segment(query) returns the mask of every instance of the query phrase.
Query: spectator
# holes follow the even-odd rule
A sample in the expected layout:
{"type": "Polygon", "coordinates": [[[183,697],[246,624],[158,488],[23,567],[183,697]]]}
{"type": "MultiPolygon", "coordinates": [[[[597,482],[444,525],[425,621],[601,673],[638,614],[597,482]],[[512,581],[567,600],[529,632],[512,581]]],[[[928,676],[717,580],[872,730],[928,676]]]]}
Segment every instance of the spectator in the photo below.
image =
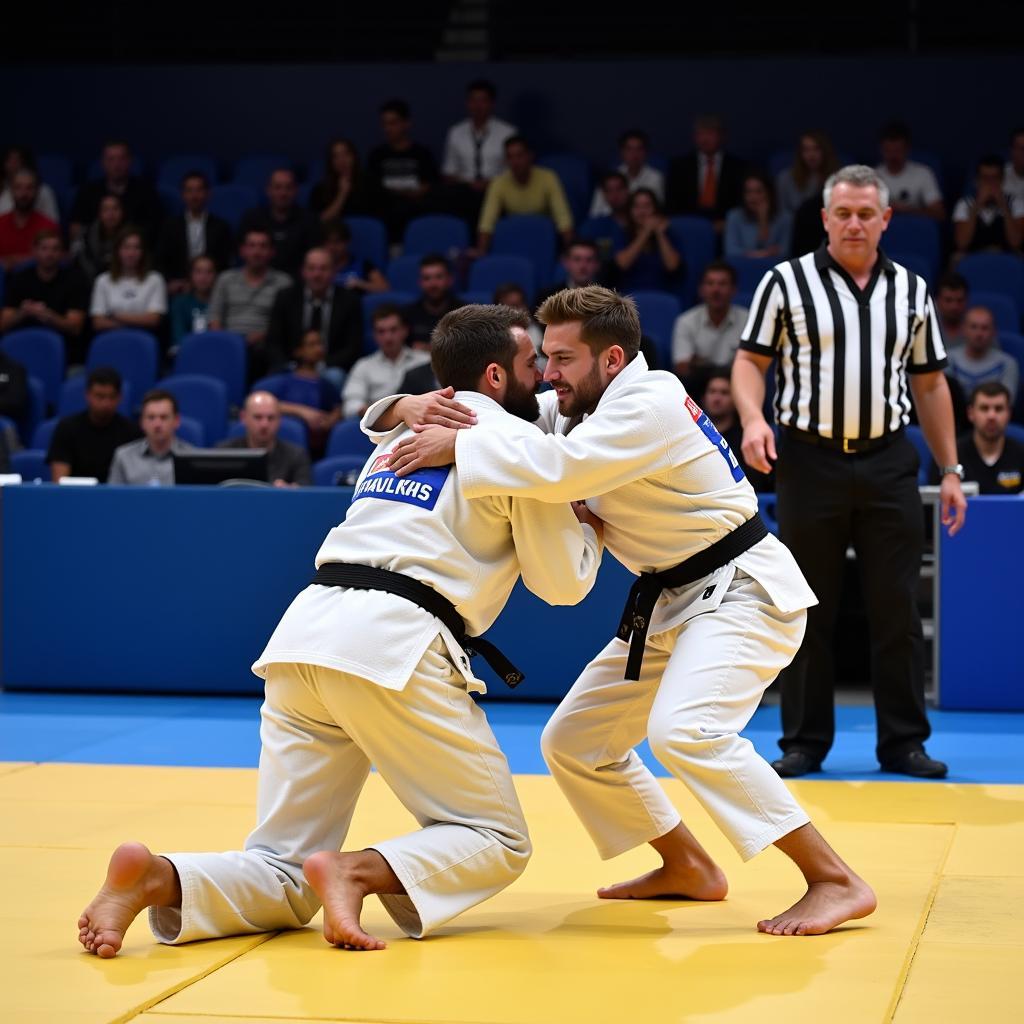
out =
{"type": "Polygon", "coordinates": [[[674,214],[691,214],[705,217],[711,220],[717,232],[721,232],[726,212],[740,203],[744,169],[741,160],[723,151],[724,129],[721,119],[716,115],[702,115],[695,120],[693,139],[695,150],[686,156],[673,161],[670,167],[667,189],[667,207],[674,214]]]}
{"type": "Polygon", "coordinates": [[[139,229],[129,226],[122,230],[115,243],[110,270],[100,275],[94,283],[90,305],[93,328],[98,331],[127,327],[156,331],[168,308],[165,282],[160,274],[150,269],[144,238],[139,229]]]}
{"type": "Polygon", "coordinates": [[[301,283],[288,286],[276,294],[270,313],[268,337],[268,347],[273,365],[287,362],[295,348],[309,331],[315,331],[323,343],[328,365],[340,372],[335,375],[339,383],[361,354],[363,329],[361,303],[356,293],[333,283],[333,268],[330,254],[326,248],[313,248],[305,255],[301,275],[301,283]]]}
{"type": "Polygon", "coordinates": [[[175,484],[173,455],[194,451],[195,447],[177,437],[176,432],[180,425],[180,416],[177,400],[169,391],[152,388],[142,399],[140,414],[140,426],[144,437],[122,445],[114,453],[107,482],[111,484],[166,486],[175,484]]]}
{"type": "Polygon", "coordinates": [[[794,215],[790,247],[791,255],[795,258],[817,249],[825,240],[826,236],[822,220],[823,195],[821,190],[801,204],[794,215]]]}
{"type": "Polygon", "coordinates": [[[445,314],[466,304],[453,292],[454,279],[450,265],[443,256],[433,253],[425,255],[420,261],[419,274],[420,300],[403,308],[403,318],[408,326],[411,344],[415,348],[429,349],[433,330],[445,314]]]}
{"type": "Polygon", "coordinates": [[[333,222],[344,216],[365,214],[369,212],[369,206],[365,183],[354,143],[346,138],[336,138],[328,144],[325,154],[323,179],[314,185],[310,194],[309,206],[323,224],[333,222]]]}
{"type": "Polygon", "coordinates": [[[703,367],[727,367],[731,365],[749,311],[744,307],[733,304],[737,287],[736,270],[728,262],[716,261],[705,266],[698,291],[701,304],[681,314],[675,322],[672,343],[672,354],[675,371],[690,389],[689,377],[703,367]]]}
{"type": "Polygon", "coordinates": [[[13,209],[0,215],[0,265],[7,270],[31,258],[35,237],[42,231],[57,231],[58,224],[35,209],[39,188],[38,173],[28,168],[20,168],[12,177],[10,186],[13,199],[13,209]]]}
{"type": "Polygon", "coordinates": [[[371,261],[355,257],[351,250],[351,230],[344,221],[336,220],[323,225],[323,244],[331,256],[334,275],[333,280],[335,284],[364,293],[387,291],[390,286],[388,280],[371,261]]]}
{"type": "Polygon", "coordinates": [[[216,447],[227,449],[264,449],[268,454],[268,481],[279,487],[309,486],[313,482],[309,454],[302,448],[278,437],[281,419],[281,413],[277,397],[266,391],[254,391],[247,396],[240,418],[245,428],[245,435],[221,441],[216,447]]]}
{"type": "Polygon", "coordinates": [[[510,307],[526,314],[530,318],[529,325],[525,328],[531,339],[538,354],[537,366],[542,372],[547,360],[540,349],[543,338],[543,329],[534,319],[525,292],[521,286],[515,283],[510,282],[498,286],[495,290],[492,300],[494,304],[510,307]]]}
{"type": "Polygon", "coordinates": [[[780,211],[793,216],[801,205],[808,200],[820,196],[825,180],[838,169],[839,163],[830,139],[821,131],[812,131],[801,134],[792,165],[779,173],[776,182],[776,195],[780,211]]]}
{"type": "Polygon", "coordinates": [[[242,234],[240,251],[243,267],[224,271],[218,278],[211,297],[209,309],[209,325],[212,329],[233,331],[244,336],[248,345],[250,381],[268,372],[270,365],[270,354],[267,347],[267,337],[271,310],[277,293],[292,283],[286,274],[269,266],[274,250],[269,232],[264,229],[251,229],[242,234]]]}
{"type": "Polygon", "coordinates": [[[0,416],[18,422],[29,412],[30,400],[28,385],[28,376],[23,366],[0,349],[0,416]]]}
{"type": "Polygon", "coordinates": [[[120,374],[112,368],[100,367],[89,372],[86,382],[86,410],[61,419],[57,424],[46,457],[55,483],[68,476],[96,478],[100,482],[106,482],[113,457],[119,447],[137,439],[141,435],[137,425],[116,411],[121,399],[122,383],[120,374]]]}
{"type": "Polygon", "coordinates": [[[6,286],[3,311],[0,315],[0,330],[4,333],[22,327],[44,327],[55,331],[64,337],[67,357],[71,363],[81,363],[84,359],[82,337],[89,297],[89,284],[76,266],[62,266],[64,251],[59,233],[53,230],[40,232],[36,237],[33,249],[34,264],[12,275],[6,286]]]}
{"type": "Polygon", "coordinates": [[[109,270],[116,239],[125,225],[124,210],[120,197],[112,195],[101,198],[97,217],[74,245],[79,266],[90,284],[102,273],[109,270]]]}
{"type": "Polygon", "coordinates": [[[370,153],[367,166],[368,184],[372,191],[372,201],[387,224],[392,242],[399,242],[407,222],[426,211],[425,202],[438,177],[436,162],[429,149],[411,139],[411,115],[409,105],[403,100],[391,99],[380,107],[380,121],[385,142],[370,153]]]}
{"type": "Polygon", "coordinates": [[[1012,196],[1004,190],[1004,171],[1002,158],[994,154],[978,160],[975,178],[975,196],[965,196],[956,203],[953,214],[955,248],[958,253],[985,251],[1016,252],[1020,250],[1024,223],[1024,200],[1012,196]]]}
{"type": "MultiPolygon", "coordinates": [[[[634,192],[640,188],[646,188],[652,191],[660,203],[664,205],[665,195],[665,184],[662,172],[648,165],[649,141],[645,131],[631,130],[622,134],[619,140],[619,150],[621,161],[617,169],[624,177],[629,191],[634,192]]],[[[612,208],[607,201],[602,188],[597,188],[594,194],[590,210],[590,217],[609,216],[612,212],[612,208]]]]}
{"type": "MultiPolygon", "coordinates": [[[[15,173],[23,168],[38,172],[35,157],[31,150],[23,146],[13,145],[8,146],[0,162],[0,215],[10,212],[14,207],[14,202],[11,185],[15,173]]],[[[60,219],[59,207],[53,189],[47,184],[40,182],[37,193],[35,209],[55,223],[59,223],[60,219]]]]}
{"type": "Polygon", "coordinates": [[[759,172],[749,172],[744,179],[742,205],[730,210],[726,217],[724,239],[724,252],[726,257],[768,258],[782,258],[788,255],[792,223],[790,215],[780,211],[777,207],[773,186],[767,176],[759,172]]]}
{"type": "Polygon", "coordinates": [[[774,489],[774,482],[770,476],[751,469],[745,462],[742,455],[742,428],[732,396],[730,370],[725,367],[719,367],[710,371],[706,376],[703,387],[702,407],[726,442],[754,490],[760,493],[771,493],[774,489]]]}
{"type": "Polygon", "coordinates": [[[939,320],[943,338],[948,351],[963,344],[964,340],[964,318],[967,306],[968,284],[965,278],[959,273],[951,272],[940,277],[935,292],[935,307],[939,320]]]}
{"type": "Polygon", "coordinates": [[[882,129],[880,140],[882,161],[875,170],[889,189],[891,206],[894,212],[914,213],[942,221],[945,217],[944,202],[934,173],[928,166],[910,160],[911,137],[909,128],[904,122],[891,122],[882,129]]]}
{"type": "Polygon", "coordinates": [[[292,371],[267,382],[266,389],[278,399],[281,414],[295,417],[305,422],[309,432],[309,447],[314,454],[319,455],[323,453],[330,430],[341,417],[341,404],[338,388],[320,371],[327,351],[320,331],[309,328],[301,334],[289,354],[296,364],[292,371]]]}
{"type": "Polygon", "coordinates": [[[186,335],[205,332],[209,327],[209,307],[217,276],[217,270],[212,257],[201,255],[192,259],[189,271],[188,289],[174,297],[170,306],[171,336],[172,353],[177,350],[186,335]]]}
{"type": "Polygon", "coordinates": [[[188,278],[191,266],[197,257],[204,256],[211,258],[217,271],[226,269],[230,261],[233,247],[231,229],[228,223],[208,210],[209,182],[201,172],[188,172],[182,180],[181,191],[184,209],[182,213],[169,218],[164,222],[157,251],[157,265],[167,281],[168,293],[173,296],[183,292],[189,287],[188,278]]]}
{"type": "MultiPolygon", "coordinates": [[[[1024,489],[1024,445],[1007,436],[1012,404],[1010,393],[1004,385],[997,381],[988,381],[976,386],[970,396],[967,413],[972,429],[957,438],[957,457],[964,470],[964,480],[978,482],[980,494],[1020,494],[1024,489]]],[[[937,467],[933,462],[931,476],[932,483],[941,482],[937,467]]]]}
{"type": "Polygon", "coordinates": [[[602,260],[610,260],[614,254],[626,246],[630,220],[629,210],[631,199],[631,194],[626,176],[622,172],[614,171],[605,175],[601,180],[599,187],[603,202],[609,213],[599,216],[591,216],[580,228],[580,235],[596,242],[602,260]]]}
{"type": "Polygon", "coordinates": [[[344,416],[348,418],[361,416],[371,404],[384,397],[398,393],[398,387],[409,370],[429,362],[428,354],[410,348],[407,344],[409,329],[398,306],[383,303],[373,311],[373,332],[378,351],[357,361],[346,379],[342,394],[344,416]]]}
{"type": "Polygon", "coordinates": [[[964,345],[948,353],[948,368],[946,372],[961,388],[965,395],[970,395],[979,384],[990,381],[998,381],[1010,392],[1011,406],[1016,398],[1019,380],[1019,367],[1014,357],[998,348],[994,318],[990,310],[982,306],[976,306],[967,310],[964,319],[964,345]]]}
{"type": "Polygon", "coordinates": [[[270,236],[273,247],[272,267],[293,276],[297,274],[307,251],[319,243],[320,235],[317,221],[312,215],[297,204],[297,186],[294,172],[288,168],[278,168],[271,173],[266,190],[268,205],[254,208],[244,215],[240,224],[240,236],[254,229],[264,231],[270,236]]]}
{"type": "Polygon", "coordinates": [[[632,194],[630,205],[630,226],[627,246],[614,255],[614,264],[619,270],[619,288],[624,291],[647,289],[671,290],[681,278],[684,270],[683,260],[670,235],[670,223],[664,215],[655,195],[648,189],[641,188],[632,194]]]}
{"type": "Polygon", "coordinates": [[[485,254],[488,250],[495,226],[501,215],[544,214],[552,219],[565,244],[571,242],[573,222],[572,214],[561,183],[557,175],[551,170],[534,166],[534,152],[523,137],[513,134],[505,143],[507,170],[495,177],[487,188],[478,226],[478,251],[485,254]]]}
{"type": "MultiPolygon", "coordinates": [[[[1006,163],[1004,169],[1004,191],[1016,200],[1024,201],[1024,128],[1018,128],[1013,132],[1010,142],[1010,158],[1006,163]]],[[[2,200],[0,200],[0,209],[2,209],[2,200]]]]}
{"type": "Polygon", "coordinates": [[[80,186],[70,214],[70,232],[72,241],[77,241],[98,217],[103,196],[114,195],[121,201],[125,220],[137,225],[144,231],[149,239],[154,239],[161,219],[161,205],[154,189],[147,181],[131,174],[132,153],[128,143],[118,140],[104,144],[101,158],[103,177],[80,186]]]}
{"type": "Polygon", "coordinates": [[[565,271],[565,280],[542,290],[537,296],[536,305],[538,309],[548,297],[566,288],[579,288],[594,284],[605,285],[609,276],[607,267],[602,263],[598,242],[585,239],[576,239],[569,245],[562,258],[562,265],[565,271]]]}

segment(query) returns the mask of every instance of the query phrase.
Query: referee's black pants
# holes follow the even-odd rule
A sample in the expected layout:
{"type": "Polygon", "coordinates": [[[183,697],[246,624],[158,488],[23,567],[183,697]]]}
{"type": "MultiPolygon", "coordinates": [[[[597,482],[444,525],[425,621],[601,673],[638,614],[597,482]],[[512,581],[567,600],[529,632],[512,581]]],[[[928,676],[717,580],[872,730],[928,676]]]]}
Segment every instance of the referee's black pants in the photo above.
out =
{"type": "Polygon", "coordinates": [[[852,544],[856,554],[870,630],[872,684],[877,718],[877,756],[881,763],[922,747],[930,732],[925,709],[923,635],[916,601],[924,537],[922,507],[917,485],[918,453],[903,434],[883,448],[861,454],[849,454],[801,441],[782,431],[777,466],[777,514],[781,538],[791,550],[820,602],[809,610],[804,644],[791,665],[780,675],[783,736],[779,743],[783,751],[797,750],[823,760],[834,740],[834,635],[847,547],[852,544]]]}

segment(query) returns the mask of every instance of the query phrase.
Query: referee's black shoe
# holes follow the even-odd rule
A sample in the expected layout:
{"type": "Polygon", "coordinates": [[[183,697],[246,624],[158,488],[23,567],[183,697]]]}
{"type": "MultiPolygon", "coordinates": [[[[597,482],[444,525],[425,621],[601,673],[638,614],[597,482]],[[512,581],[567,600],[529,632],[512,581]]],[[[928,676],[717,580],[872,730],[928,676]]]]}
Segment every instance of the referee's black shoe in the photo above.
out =
{"type": "Polygon", "coordinates": [[[882,762],[881,767],[884,772],[900,774],[921,778],[945,778],[948,772],[948,766],[944,763],[928,756],[922,749],[910,751],[891,760],[882,762]]]}
{"type": "Polygon", "coordinates": [[[820,771],[823,762],[802,751],[792,750],[779,759],[771,763],[771,766],[781,778],[794,778],[820,771]]]}

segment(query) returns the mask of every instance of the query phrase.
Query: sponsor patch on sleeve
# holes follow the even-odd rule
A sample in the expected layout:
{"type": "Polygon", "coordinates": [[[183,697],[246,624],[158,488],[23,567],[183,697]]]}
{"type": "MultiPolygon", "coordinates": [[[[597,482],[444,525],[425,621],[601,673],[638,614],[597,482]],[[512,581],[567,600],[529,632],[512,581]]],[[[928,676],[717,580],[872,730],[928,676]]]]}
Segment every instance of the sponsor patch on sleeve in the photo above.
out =
{"type": "Polygon", "coordinates": [[[706,413],[688,395],[685,399],[686,408],[697,426],[708,439],[722,455],[728,466],[734,481],[738,482],[744,478],[744,474],[728,443],[722,436],[706,413]]]}
{"type": "Polygon", "coordinates": [[[399,478],[387,467],[390,453],[385,453],[376,459],[369,471],[356,487],[352,501],[364,498],[374,498],[404,503],[429,510],[434,509],[441,490],[451,470],[452,466],[422,469],[406,477],[399,478]]]}

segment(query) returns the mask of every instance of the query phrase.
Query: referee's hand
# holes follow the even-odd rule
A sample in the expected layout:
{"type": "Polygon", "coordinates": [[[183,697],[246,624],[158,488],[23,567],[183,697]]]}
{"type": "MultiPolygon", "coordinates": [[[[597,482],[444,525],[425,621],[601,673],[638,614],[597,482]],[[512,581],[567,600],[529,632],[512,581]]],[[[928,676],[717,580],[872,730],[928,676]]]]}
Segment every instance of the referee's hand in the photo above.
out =
{"type": "Polygon", "coordinates": [[[770,473],[777,458],[775,436],[771,426],[761,417],[758,421],[751,421],[744,429],[741,449],[745,463],[753,469],[765,474],[770,473]]]}

